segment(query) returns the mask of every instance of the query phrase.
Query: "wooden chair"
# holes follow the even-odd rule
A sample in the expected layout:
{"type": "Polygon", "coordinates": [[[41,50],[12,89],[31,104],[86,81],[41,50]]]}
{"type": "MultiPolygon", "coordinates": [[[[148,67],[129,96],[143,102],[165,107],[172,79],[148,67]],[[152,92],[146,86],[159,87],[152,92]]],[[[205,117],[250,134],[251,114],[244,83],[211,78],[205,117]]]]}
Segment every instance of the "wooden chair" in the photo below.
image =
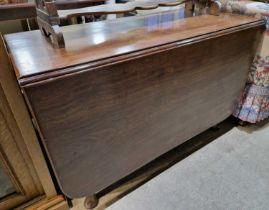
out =
{"type": "Polygon", "coordinates": [[[80,8],[79,9],[57,10],[57,8],[54,1],[36,0],[37,9],[37,19],[39,27],[43,35],[56,47],[61,48],[65,47],[64,38],[60,28],[61,21],[64,20],[70,24],[74,23],[72,19],[83,16],[97,15],[120,14],[124,14],[138,10],[149,10],[164,6],[177,6],[186,3],[185,5],[186,11],[192,14],[194,11],[195,7],[200,8],[208,8],[207,12],[214,15],[218,15],[221,7],[219,2],[208,0],[159,0],[139,1],[129,2],[122,4],[106,4],[97,6],[80,8]]]}

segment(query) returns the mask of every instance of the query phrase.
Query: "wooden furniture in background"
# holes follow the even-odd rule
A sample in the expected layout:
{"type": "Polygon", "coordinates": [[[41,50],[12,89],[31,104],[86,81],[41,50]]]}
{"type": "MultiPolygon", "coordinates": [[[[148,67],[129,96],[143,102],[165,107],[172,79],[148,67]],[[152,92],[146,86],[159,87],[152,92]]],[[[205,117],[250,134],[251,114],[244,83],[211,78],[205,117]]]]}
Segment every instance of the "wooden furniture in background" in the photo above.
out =
{"type": "Polygon", "coordinates": [[[61,189],[70,198],[89,196],[85,203],[91,208],[96,204],[95,195],[161,155],[228,117],[232,113],[236,100],[243,88],[248,70],[264,28],[264,23],[260,18],[232,14],[206,15],[187,18],[183,18],[184,11],[178,10],[146,16],[125,18],[116,20],[61,27],[66,43],[65,48],[55,48],[41,36],[40,31],[6,35],[5,39],[17,78],[26,100],[34,122],[45,147],[61,189]]]}
{"type": "Polygon", "coordinates": [[[23,143],[22,138],[18,130],[17,125],[15,121],[9,106],[7,102],[1,85],[0,88],[0,97],[1,101],[0,106],[0,143],[1,147],[0,154],[0,165],[1,167],[12,184],[15,191],[0,199],[0,209],[7,209],[12,208],[20,204],[30,200],[42,194],[43,190],[40,182],[35,171],[28,153],[23,151],[27,151],[26,145],[23,143]]]}
{"type": "Polygon", "coordinates": [[[30,210],[32,204],[38,205],[41,207],[46,205],[48,207],[42,209],[48,209],[58,206],[57,210],[67,209],[67,203],[63,197],[58,197],[43,155],[26,106],[14,74],[13,69],[8,56],[2,38],[0,41],[0,126],[0,166],[4,171],[6,175],[12,184],[15,191],[0,199],[0,209],[13,209],[16,207],[19,209],[25,208],[30,210]],[[56,198],[57,198],[57,202],[50,202],[56,198]]]}
{"type": "Polygon", "coordinates": [[[142,1],[144,0],[133,1],[121,4],[108,4],[88,7],[76,9],[64,10],[58,10],[55,2],[47,2],[43,0],[36,0],[37,9],[37,21],[41,32],[47,40],[51,42],[53,46],[60,48],[64,48],[65,44],[64,37],[60,27],[61,20],[66,20],[72,25],[72,19],[83,16],[96,15],[120,14],[124,14],[138,10],[150,10],[155,9],[159,7],[176,6],[186,3],[186,11],[193,17],[194,10],[198,8],[206,13],[214,15],[219,15],[221,7],[220,3],[214,1],[208,0],[195,0],[197,1],[189,0],[150,0],[142,1]]]}
{"type": "MultiPolygon", "coordinates": [[[[36,18],[36,5],[34,2],[20,3],[21,4],[3,2],[0,6],[0,21],[12,20],[23,19],[32,18],[36,18]]],[[[56,0],[56,4],[57,8],[62,10],[67,9],[71,9],[89,6],[101,4],[102,4],[107,0],[79,0],[81,1],[75,0],[56,0]]]]}

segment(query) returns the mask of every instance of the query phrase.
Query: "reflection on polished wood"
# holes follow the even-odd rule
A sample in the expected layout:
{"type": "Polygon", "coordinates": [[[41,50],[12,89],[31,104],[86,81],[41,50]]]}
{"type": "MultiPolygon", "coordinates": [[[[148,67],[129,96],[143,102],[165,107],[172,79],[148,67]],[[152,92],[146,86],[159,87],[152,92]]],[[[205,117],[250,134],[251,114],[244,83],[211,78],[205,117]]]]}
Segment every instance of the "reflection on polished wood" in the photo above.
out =
{"type": "Polygon", "coordinates": [[[66,19],[69,24],[76,22],[76,18],[84,16],[85,17],[89,16],[113,14],[123,14],[136,11],[137,10],[150,10],[165,6],[177,6],[186,3],[186,13],[188,13],[188,16],[193,16],[194,13],[203,14],[219,15],[221,11],[221,3],[210,0],[145,0],[140,0],[129,2],[122,4],[114,4],[100,5],[91,7],[87,7],[78,9],[64,10],[58,10],[54,2],[49,2],[42,0],[36,0],[37,8],[37,21],[41,32],[44,36],[54,47],[61,48],[65,48],[65,41],[61,30],[59,26],[61,21],[66,19]]]}
{"type": "Polygon", "coordinates": [[[184,18],[184,11],[178,10],[149,16],[124,18],[116,20],[63,27],[63,32],[66,42],[65,49],[54,48],[41,35],[38,31],[6,35],[5,39],[19,83],[40,136],[45,147],[61,189],[70,198],[93,196],[102,190],[194,136],[225,119],[232,113],[235,102],[243,89],[249,67],[254,57],[260,39],[264,30],[264,22],[259,18],[229,14],[222,14],[218,16],[205,15],[194,17],[184,18]]]}
{"type": "Polygon", "coordinates": [[[199,38],[194,37],[216,31],[220,31],[240,24],[242,28],[249,27],[243,24],[251,22],[254,24],[262,23],[261,19],[246,16],[223,14],[219,16],[206,15],[184,19],[184,10],[177,11],[146,16],[125,18],[114,20],[63,27],[62,28],[66,42],[66,49],[55,49],[41,36],[39,31],[33,31],[26,33],[5,35],[5,39],[9,42],[9,47],[16,71],[17,77],[22,83],[46,78],[47,73],[54,71],[56,75],[77,71],[74,66],[82,63],[86,63],[91,66],[97,65],[99,60],[110,57],[109,62],[118,60],[112,57],[126,54],[126,57],[132,57],[136,56],[136,51],[143,50],[147,50],[151,52],[158,50],[153,46],[177,42],[173,44],[175,46],[189,42],[199,38]],[[70,66],[69,69],[62,70],[55,72],[55,69],[60,69],[70,66]],[[184,40],[180,44],[179,40],[184,40]]]}

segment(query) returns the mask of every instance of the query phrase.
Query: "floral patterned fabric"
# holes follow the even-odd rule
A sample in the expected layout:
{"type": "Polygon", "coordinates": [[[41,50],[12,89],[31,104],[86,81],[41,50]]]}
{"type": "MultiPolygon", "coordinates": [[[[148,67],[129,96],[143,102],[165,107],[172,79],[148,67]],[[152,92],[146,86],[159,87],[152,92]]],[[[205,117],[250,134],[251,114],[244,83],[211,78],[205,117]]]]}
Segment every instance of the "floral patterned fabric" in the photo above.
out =
{"type": "Polygon", "coordinates": [[[247,1],[220,0],[223,8],[222,9],[229,12],[242,14],[253,15],[261,15],[265,19],[267,28],[265,32],[264,31],[264,36],[252,65],[249,72],[247,84],[246,85],[242,96],[235,111],[234,110],[234,115],[240,119],[251,123],[255,123],[269,117],[269,4],[259,2],[247,1]]]}

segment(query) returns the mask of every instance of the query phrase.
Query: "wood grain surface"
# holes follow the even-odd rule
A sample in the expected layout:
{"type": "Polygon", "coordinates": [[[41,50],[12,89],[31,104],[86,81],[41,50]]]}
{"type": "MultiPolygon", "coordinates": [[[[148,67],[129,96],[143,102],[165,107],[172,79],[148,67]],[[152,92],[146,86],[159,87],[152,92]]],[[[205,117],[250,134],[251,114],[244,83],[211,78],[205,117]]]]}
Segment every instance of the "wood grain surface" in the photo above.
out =
{"type": "MultiPolygon", "coordinates": [[[[0,209],[25,209],[26,205],[28,207],[34,203],[44,199],[44,202],[50,198],[56,196],[56,191],[42,151],[38,140],[26,105],[16,78],[2,38],[1,36],[0,41],[0,107],[0,159],[1,167],[3,167],[2,163],[4,163],[5,170],[8,171],[8,175],[17,192],[0,200],[0,209]]],[[[59,205],[59,210],[65,206],[67,210],[67,203],[61,200],[57,205],[59,205]]]]}
{"type": "Polygon", "coordinates": [[[38,131],[46,150],[61,188],[68,197],[75,198],[92,195],[102,190],[194,136],[223,120],[231,114],[237,99],[244,86],[248,71],[265,28],[262,20],[252,17],[228,14],[218,16],[206,15],[181,19],[185,16],[179,11],[139,17],[134,17],[68,27],[63,28],[66,44],[66,49],[54,49],[37,31],[4,36],[20,84],[38,131]]]}
{"type": "Polygon", "coordinates": [[[13,34],[6,35],[5,37],[15,69],[17,77],[22,84],[25,84],[68,73],[80,71],[80,70],[102,64],[121,61],[123,58],[119,56],[124,56],[124,59],[130,59],[139,56],[138,51],[144,50],[144,52],[149,54],[167,47],[175,47],[194,42],[206,37],[211,38],[215,36],[219,36],[224,33],[230,33],[234,31],[246,29],[252,25],[260,25],[264,22],[257,18],[245,16],[225,14],[218,16],[206,15],[184,19],[184,10],[180,10],[172,12],[166,12],[153,15],[138,17],[123,18],[116,20],[107,21],[62,27],[66,45],[65,49],[54,49],[38,31],[33,31],[25,33],[13,34]]]}
{"type": "Polygon", "coordinates": [[[73,198],[86,196],[98,192],[166,152],[217,123],[223,120],[231,114],[237,99],[244,85],[249,67],[254,56],[256,48],[264,27],[259,24],[248,29],[224,35],[209,39],[205,39],[186,45],[164,50],[154,54],[147,55],[142,53],[137,58],[94,68],[90,68],[78,73],[49,79],[45,81],[26,85],[23,88],[30,108],[36,120],[41,135],[52,163],[60,185],[65,194],[73,198]]]}
{"type": "Polygon", "coordinates": [[[26,145],[25,145],[17,124],[4,94],[3,88],[0,81],[0,164],[1,170],[3,170],[5,175],[11,183],[12,187],[15,192],[6,196],[4,199],[2,197],[0,204],[0,209],[12,209],[20,204],[38,196],[43,194],[43,190],[41,186],[40,182],[28,153],[26,145]]]}
{"type": "MultiPolygon", "coordinates": [[[[37,173],[38,177],[38,182],[41,182],[40,191],[44,191],[45,195],[49,198],[56,195],[56,191],[49,171],[43,154],[41,150],[39,142],[34,128],[32,122],[30,115],[14,73],[4,42],[3,37],[1,37],[0,42],[0,64],[1,68],[0,75],[0,82],[3,89],[4,95],[12,112],[13,117],[8,117],[9,120],[14,119],[18,128],[17,133],[21,134],[21,138],[17,138],[21,149],[25,155],[29,154],[30,158],[29,162],[32,164],[35,169],[35,172],[32,172],[31,176],[34,177],[34,173],[37,173]],[[20,144],[26,144],[24,146],[20,144]]],[[[16,132],[15,126],[12,126],[13,136],[16,140],[16,132]]],[[[5,101],[2,98],[1,101],[5,101]]]]}

